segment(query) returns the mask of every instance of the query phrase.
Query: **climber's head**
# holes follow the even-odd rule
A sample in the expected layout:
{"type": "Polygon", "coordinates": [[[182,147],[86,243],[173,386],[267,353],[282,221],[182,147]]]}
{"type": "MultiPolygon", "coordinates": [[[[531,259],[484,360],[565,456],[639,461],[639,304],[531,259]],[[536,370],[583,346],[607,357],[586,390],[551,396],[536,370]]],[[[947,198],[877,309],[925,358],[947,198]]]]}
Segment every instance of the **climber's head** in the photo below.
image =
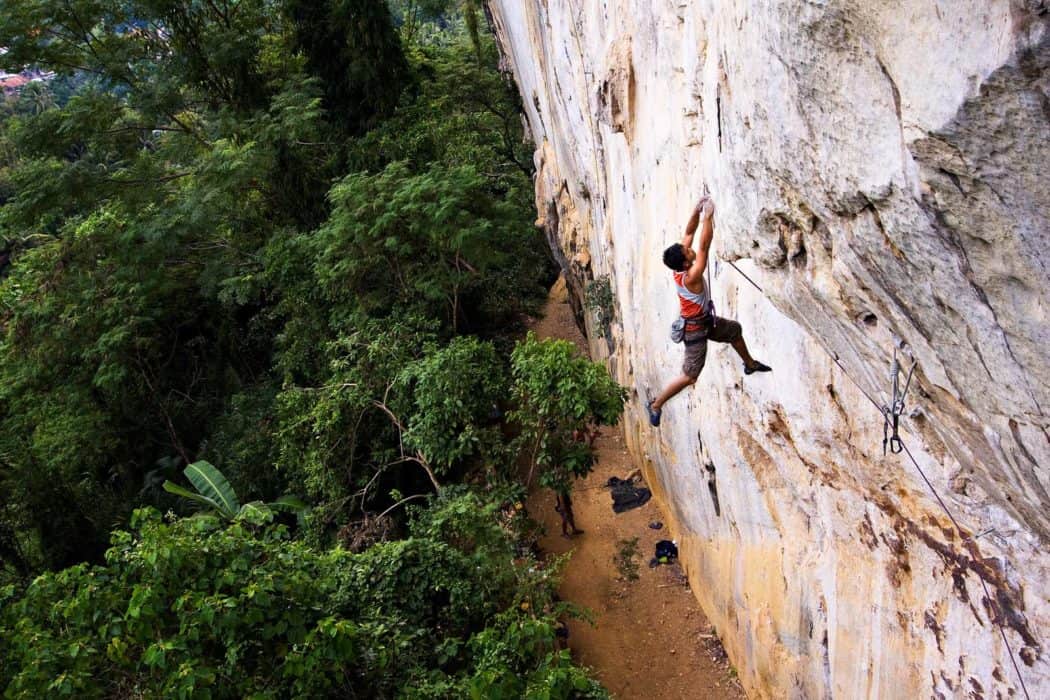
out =
{"type": "Polygon", "coordinates": [[[675,272],[687,270],[692,264],[696,256],[696,252],[690,248],[686,248],[680,243],[675,243],[667,248],[663,254],[663,263],[675,272]]]}

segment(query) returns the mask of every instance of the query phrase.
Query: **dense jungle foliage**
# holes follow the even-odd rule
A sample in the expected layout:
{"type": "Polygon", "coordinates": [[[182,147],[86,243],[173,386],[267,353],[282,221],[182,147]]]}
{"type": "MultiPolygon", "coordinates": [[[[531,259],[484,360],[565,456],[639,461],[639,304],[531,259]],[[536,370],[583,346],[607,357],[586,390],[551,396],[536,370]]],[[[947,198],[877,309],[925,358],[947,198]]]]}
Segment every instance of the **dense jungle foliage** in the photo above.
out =
{"type": "Polygon", "coordinates": [[[528,545],[534,529],[521,505],[529,479],[559,489],[589,471],[594,455],[577,437],[590,425],[614,423],[625,395],[601,367],[575,356],[569,344],[524,337],[524,319],[538,311],[555,271],[533,220],[531,150],[523,141],[517,94],[496,70],[497,56],[477,3],[470,0],[8,0],[0,17],[0,69],[32,69],[44,76],[0,103],[0,685],[4,697],[346,697],[601,698],[605,692],[555,643],[559,616],[578,613],[553,595],[560,563],[539,561],[528,545]]]}

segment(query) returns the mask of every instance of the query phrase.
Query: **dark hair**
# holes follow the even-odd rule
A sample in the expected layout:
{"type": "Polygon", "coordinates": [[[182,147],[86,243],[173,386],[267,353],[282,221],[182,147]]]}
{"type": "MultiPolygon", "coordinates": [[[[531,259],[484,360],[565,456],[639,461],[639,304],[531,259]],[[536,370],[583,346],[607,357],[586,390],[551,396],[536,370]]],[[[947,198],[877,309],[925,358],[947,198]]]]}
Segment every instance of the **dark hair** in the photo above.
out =
{"type": "Polygon", "coordinates": [[[666,266],[675,271],[681,271],[685,269],[686,257],[684,248],[681,243],[675,243],[668,247],[663,254],[663,261],[666,266]]]}

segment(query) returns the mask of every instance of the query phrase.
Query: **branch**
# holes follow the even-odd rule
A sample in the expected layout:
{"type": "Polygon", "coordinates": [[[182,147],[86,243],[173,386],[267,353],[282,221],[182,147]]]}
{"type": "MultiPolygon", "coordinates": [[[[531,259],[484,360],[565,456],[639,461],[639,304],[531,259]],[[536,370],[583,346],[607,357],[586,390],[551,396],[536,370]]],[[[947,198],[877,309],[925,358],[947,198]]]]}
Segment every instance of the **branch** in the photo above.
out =
{"type": "Polygon", "coordinates": [[[421,452],[417,451],[417,454],[413,461],[416,461],[426,472],[436,490],[440,492],[441,486],[435,477],[434,473],[421,452]]]}
{"type": "Polygon", "coordinates": [[[230,28],[230,22],[228,14],[225,9],[221,9],[217,7],[213,0],[207,0],[207,4],[213,9],[216,14],[222,18],[225,24],[226,28],[230,28]]]}
{"type": "Polygon", "coordinates": [[[193,129],[183,122],[173,114],[166,114],[170,119],[181,127],[183,131],[194,138],[200,143],[205,146],[211,146],[210,142],[208,141],[193,129]]]}
{"type": "Polygon", "coordinates": [[[114,184],[129,185],[141,185],[162,183],[182,178],[193,174],[193,172],[181,172],[150,179],[124,179],[112,177],[106,179],[114,184]]]}
{"type": "Polygon", "coordinates": [[[469,271],[474,274],[478,274],[477,268],[470,264],[467,260],[463,259],[457,250],[455,258],[455,264],[457,271],[461,271],[461,266],[466,268],[469,271]]]}
{"type": "Polygon", "coordinates": [[[153,125],[131,125],[129,126],[119,127],[107,130],[101,133],[108,134],[113,134],[131,131],[164,131],[180,133],[185,131],[181,128],[176,128],[153,125]]]}
{"type": "Polygon", "coordinates": [[[530,467],[526,482],[526,489],[530,488],[536,465],[536,457],[544,436],[543,432],[541,431],[536,440],[534,446],[530,459],[530,467]]]}
{"type": "MultiPolygon", "coordinates": [[[[367,498],[367,494],[369,490],[376,481],[383,473],[384,468],[391,465],[382,465],[384,466],[379,468],[367,484],[360,490],[348,498],[354,498],[361,497],[362,510],[364,510],[363,506],[367,498]]],[[[396,464],[396,462],[390,464],[396,464]]]]}
{"type": "Polygon", "coordinates": [[[340,383],[325,385],[318,387],[292,387],[292,391],[304,393],[310,393],[324,391],[339,390],[341,389],[357,387],[359,385],[354,382],[343,382],[345,383],[340,383]]]}
{"type": "Polygon", "coordinates": [[[399,501],[382,512],[376,519],[380,519],[387,515],[391,511],[405,503],[414,499],[423,498],[427,497],[430,494],[417,494],[405,498],[399,501]]]}
{"type": "MultiPolygon", "coordinates": [[[[377,401],[373,401],[374,405],[388,415],[394,424],[398,429],[400,433],[403,433],[405,429],[403,425],[392,411],[386,406],[384,402],[377,401]]],[[[402,455],[404,455],[403,443],[402,441],[401,448],[402,455]]]]}
{"type": "MultiPolygon", "coordinates": [[[[398,429],[399,433],[399,448],[401,453],[402,461],[410,461],[415,462],[421,466],[426,472],[436,491],[441,491],[441,486],[435,476],[433,471],[421,451],[417,451],[415,456],[407,455],[405,452],[403,441],[404,426],[393,412],[382,401],[373,401],[373,404],[387,415],[398,429]]],[[[383,398],[385,399],[389,392],[390,387],[389,385],[383,398]]]]}
{"type": "Polygon", "coordinates": [[[139,357],[137,359],[139,364],[142,376],[165,421],[169,436],[173,446],[184,461],[184,464],[188,465],[192,463],[187,454],[178,437],[172,420],[163,402],[158,395],[149,377],[148,365],[139,357]]]}

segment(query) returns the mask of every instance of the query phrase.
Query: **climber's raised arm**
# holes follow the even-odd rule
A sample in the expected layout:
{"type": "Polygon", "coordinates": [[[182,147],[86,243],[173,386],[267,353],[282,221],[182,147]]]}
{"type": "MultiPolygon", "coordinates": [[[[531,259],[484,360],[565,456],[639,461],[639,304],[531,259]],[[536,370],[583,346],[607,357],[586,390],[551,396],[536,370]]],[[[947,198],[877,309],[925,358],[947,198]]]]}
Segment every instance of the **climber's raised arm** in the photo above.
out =
{"type": "Polygon", "coordinates": [[[697,227],[696,221],[702,222],[702,227],[698,249],[695,258],[685,274],[685,281],[687,286],[691,287],[703,284],[703,276],[707,265],[710,247],[713,239],[713,220],[715,207],[712,200],[705,198],[699,205],[690,221],[691,230],[687,226],[687,237],[691,245],[693,235],[697,227]]]}
{"type": "Polygon", "coordinates": [[[685,233],[681,242],[682,247],[687,250],[692,248],[695,233],[699,225],[701,210],[707,199],[705,196],[696,205],[686,226],[685,233]]]}

